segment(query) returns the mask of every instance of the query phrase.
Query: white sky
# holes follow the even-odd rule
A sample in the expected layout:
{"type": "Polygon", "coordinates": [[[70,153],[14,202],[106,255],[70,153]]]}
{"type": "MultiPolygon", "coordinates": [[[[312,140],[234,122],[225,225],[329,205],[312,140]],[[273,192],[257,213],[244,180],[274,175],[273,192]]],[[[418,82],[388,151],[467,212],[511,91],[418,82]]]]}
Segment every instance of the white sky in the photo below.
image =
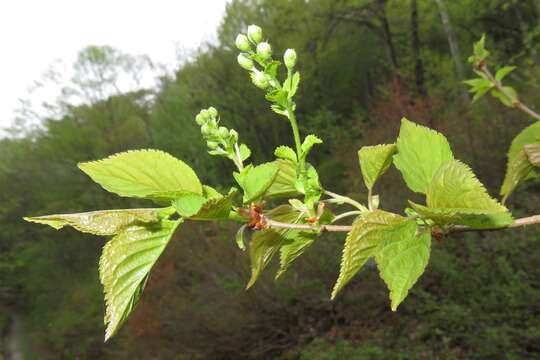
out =
{"type": "MultiPolygon", "coordinates": [[[[177,63],[176,51],[178,47],[192,49],[214,37],[224,11],[227,0],[84,0],[0,0],[0,129],[10,124],[14,116],[14,110],[19,104],[18,99],[28,97],[28,89],[47,69],[53,63],[59,60],[69,64],[73,62],[78,51],[88,45],[109,45],[129,54],[146,54],[155,62],[173,66],[177,63]]],[[[58,94],[50,93],[53,98],[58,94]]]]}

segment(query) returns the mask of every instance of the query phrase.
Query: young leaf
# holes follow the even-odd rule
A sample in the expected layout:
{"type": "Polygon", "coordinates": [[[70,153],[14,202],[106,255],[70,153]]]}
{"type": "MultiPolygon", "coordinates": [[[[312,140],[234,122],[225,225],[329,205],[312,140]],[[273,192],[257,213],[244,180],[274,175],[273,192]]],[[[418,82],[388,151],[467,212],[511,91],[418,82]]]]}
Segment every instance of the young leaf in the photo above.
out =
{"type": "Polygon", "coordinates": [[[511,87],[505,86],[502,88],[506,91],[504,93],[502,92],[497,89],[493,89],[491,92],[492,96],[493,96],[499,99],[505,106],[509,107],[513,107],[514,105],[513,100],[517,99],[517,92],[511,87]]]}
{"type": "Polygon", "coordinates": [[[207,200],[206,198],[200,195],[193,193],[189,192],[185,192],[185,193],[178,196],[172,203],[173,206],[182,217],[189,217],[195,214],[200,210],[203,205],[207,200]]]}
{"type": "Polygon", "coordinates": [[[235,239],[237,246],[243,251],[245,251],[246,247],[245,245],[244,236],[247,224],[243,224],[238,230],[236,234],[235,239]]]}
{"type": "Polygon", "coordinates": [[[288,93],[288,99],[292,99],[296,93],[297,91],[300,80],[300,74],[299,72],[295,72],[292,76],[292,77],[287,78],[283,85],[283,89],[287,91],[288,93]]]}
{"type": "Polygon", "coordinates": [[[527,144],[533,144],[540,141],[540,122],[536,122],[523,130],[514,138],[508,153],[508,160],[506,172],[503,184],[499,193],[501,194],[505,200],[517,186],[521,182],[536,173],[539,173],[540,171],[532,166],[524,148],[527,144]]]}
{"type": "Polygon", "coordinates": [[[105,340],[107,340],[115,334],[123,324],[138,302],[148,279],[150,271],[169,241],[181,220],[175,221],[164,220],[160,223],[151,225],[134,225],[126,228],[107,243],[104,247],[99,266],[100,279],[104,287],[106,308],[105,322],[107,326],[105,340]]]}
{"type": "Polygon", "coordinates": [[[314,145],[324,143],[321,139],[314,135],[310,134],[311,135],[306,136],[301,146],[302,153],[301,157],[305,159],[314,145]]]}
{"type": "Polygon", "coordinates": [[[228,219],[233,203],[234,196],[237,194],[237,189],[232,188],[226,196],[215,197],[207,199],[205,203],[201,207],[198,212],[190,216],[189,218],[195,220],[223,220],[228,219]]]}
{"type": "MultiPolygon", "coordinates": [[[[396,236],[400,236],[402,230],[400,225],[408,220],[398,215],[378,210],[366,214],[360,215],[354,222],[351,230],[346,238],[342,256],[340,272],[338,279],[333,289],[331,297],[333,300],[338,293],[356,274],[367,261],[368,259],[376,254],[378,247],[384,239],[389,238],[393,239],[396,236]]],[[[416,231],[416,223],[412,222],[414,225],[414,231],[416,231]]]]}
{"type": "Polygon", "coordinates": [[[394,163],[402,175],[408,187],[414,192],[425,193],[436,171],[444,164],[454,159],[449,143],[446,138],[441,134],[426,127],[415,124],[407,119],[403,118],[399,135],[397,142],[397,153],[394,157],[394,163]]]}
{"type": "Polygon", "coordinates": [[[501,82],[505,76],[509,74],[511,72],[517,67],[513,66],[504,66],[496,72],[495,77],[497,81],[501,82]]]}
{"type": "MultiPolygon", "coordinates": [[[[287,229],[276,230],[266,229],[267,230],[258,231],[253,234],[249,249],[251,262],[251,277],[246,287],[248,289],[254,284],[263,270],[271,260],[273,256],[287,240],[285,236],[288,231],[287,229]]],[[[287,205],[282,205],[274,209],[273,209],[266,214],[270,219],[281,222],[294,223],[299,219],[300,214],[291,207],[287,205]]]]}
{"type": "Polygon", "coordinates": [[[251,151],[247,145],[243,144],[242,143],[239,147],[240,157],[242,161],[243,161],[247,160],[250,156],[251,155],[251,151]]]}
{"type": "Polygon", "coordinates": [[[428,210],[413,203],[411,204],[417,212],[441,224],[452,223],[466,225],[477,228],[494,228],[507,226],[513,221],[511,215],[505,207],[489,196],[485,188],[475,176],[469,167],[459,161],[455,160],[443,165],[435,175],[427,190],[426,198],[428,210]]]}
{"type": "Polygon", "coordinates": [[[26,221],[48,225],[58,230],[66,226],[71,226],[81,232],[104,236],[116,234],[128,225],[157,222],[160,220],[159,212],[163,209],[150,209],[133,209],[111,210],[106,210],[81,213],[52,215],[36,217],[24,217],[26,221]]]}
{"type": "Polygon", "coordinates": [[[300,256],[312,245],[316,238],[316,234],[307,232],[293,231],[289,231],[285,236],[290,242],[284,244],[280,249],[280,267],[275,277],[276,280],[283,275],[287,270],[292,263],[300,256]]]}
{"type": "Polygon", "coordinates": [[[389,145],[385,145],[367,146],[363,147],[358,151],[359,161],[364,181],[367,188],[371,190],[378,178],[386,172],[392,163],[392,157],[396,150],[395,144],[391,144],[389,145]]]}
{"type": "Polygon", "coordinates": [[[272,163],[265,163],[255,167],[250,168],[244,175],[240,177],[239,185],[241,186],[244,191],[244,203],[249,203],[261,198],[273,183],[278,174],[279,168],[275,163],[271,162],[272,163]]]}
{"type": "Polygon", "coordinates": [[[376,256],[376,260],[380,275],[390,291],[391,307],[392,311],[396,311],[398,306],[406,297],[409,291],[423,273],[429,261],[431,246],[431,233],[429,229],[424,230],[420,235],[416,235],[417,226],[414,221],[409,220],[399,225],[395,231],[391,232],[382,241],[376,256]]]}
{"type": "Polygon", "coordinates": [[[183,162],[164,152],[156,150],[137,150],[120,153],[98,161],[79,163],[79,168],[105,189],[121,196],[145,198],[150,198],[157,193],[180,191],[188,191],[202,195],[202,186],[197,176],[191,168],[183,162]]]}
{"type": "Polygon", "coordinates": [[[287,146],[281,146],[277,147],[274,153],[276,157],[287,160],[290,160],[294,162],[297,162],[297,157],[295,151],[291,148],[287,146]]]}
{"type": "Polygon", "coordinates": [[[274,181],[268,189],[265,195],[268,197],[293,197],[299,195],[299,194],[295,186],[296,176],[296,164],[289,160],[278,159],[273,162],[278,166],[279,170],[277,175],[274,181]]]}
{"type": "Polygon", "coordinates": [[[537,167],[540,167],[540,142],[538,143],[525,145],[524,148],[525,153],[526,153],[531,164],[537,167]]]}

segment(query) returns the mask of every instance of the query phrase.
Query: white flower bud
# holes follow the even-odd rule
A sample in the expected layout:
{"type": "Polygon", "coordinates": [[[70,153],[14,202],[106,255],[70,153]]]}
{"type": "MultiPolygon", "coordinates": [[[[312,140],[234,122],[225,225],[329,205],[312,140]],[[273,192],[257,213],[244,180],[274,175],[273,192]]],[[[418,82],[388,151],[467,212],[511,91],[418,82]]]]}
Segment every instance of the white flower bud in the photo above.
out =
{"type": "Polygon", "coordinates": [[[219,146],[219,143],[214,141],[207,141],[207,145],[210,149],[214,150],[215,149],[219,146]]]}
{"type": "Polygon", "coordinates": [[[297,55],[294,49],[287,49],[284,54],[284,62],[285,64],[288,69],[292,69],[296,64],[297,59],[297,55]]]}
{"type": "Polygon", "coordinates": [[[222,138],[227,138],[229,134],[229,132],[227,128],[223,127],[219,127],[219,136],[222,138]]]}
{"type": "Polygon", "coordinates": [[[218,115],[218,111],[214,107],[209,107],[207,110],[209,115],[211,116],[209,117],[216,118],[218,115]]]}
{"type": "Polygon", "coordinates": [[[257,45],[257,53],[260,57],[264,59],[268,59],[272,54],[272,50],[270,44],[269,44],[266,42],[262,42],[257,45]]]}
{"type": "Polygon", "coordinates": [[[259,26],[255,25],[252,25],[248,26],[248,36],[249,40],[250,40],[256,44],[258,44],[261,40],[262,42],[262,30],[259,26]]]}
{"type": "Polygon", "coordinates": [[[229,132],[230,137],[232,140],[232,142],[236,143],[238,139],[238,134],[236,130],[232,129],[229,132]]]}
{"type": "Polygon", "coordinates": [[[237,60],[240,66],[248,71],[253,69],[254,65],[253,61],[244,54],[242,53],[238,55],[237,60]]]}
{"type": "Polygon", "coordinates": [[[245,35],[241,34],[239,34],[236,38],[235,43],[237,48],[242,51],[247,51],[245,52],[251,51],[251,46],[248,39],[245,35]]]}
{"type": "Polygon", "coordinates": [[[251,75],[252,81],[256,86],[262,89],[266,89],[269,85],[269,81],[267,77],[263,72],[257,71],[258,72],[253,72],[251,75]]]}
{"type": "Polygon", "coordinates": [[[201,110],[200,114],[203,119],[208,120],[212,117],[211,116],[209,112],[207,111],[209,110],[203,109],[205,110],[201,110]]]}
{"type": "Polygon", "coordinates": [[[201,114],[198,114],[195,119],[196,123],[200,126],[202,126],[205,122],[205,120],[201,114]]]}
{"type": "Polygon", "coordinates": [[[211,131],[210,126],[209,128],[208,124],[203,124],[201,127],[201,131],[202,135],[206,136],[210,135],[211,131]]]}

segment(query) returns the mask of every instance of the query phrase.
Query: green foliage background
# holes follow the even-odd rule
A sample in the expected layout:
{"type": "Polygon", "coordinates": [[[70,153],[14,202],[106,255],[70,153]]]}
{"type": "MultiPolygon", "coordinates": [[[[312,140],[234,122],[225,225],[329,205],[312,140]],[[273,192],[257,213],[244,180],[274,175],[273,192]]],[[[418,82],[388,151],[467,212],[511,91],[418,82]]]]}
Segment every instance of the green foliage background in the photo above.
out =
{"type": "MultiPolygon", "coordinates": [[[[396,314],[388,310],[386,290],[374,267],[364,270],[333,303],[328,297],[337,275],[344,236],[329,236],[316,243],[277,283],[268,271],[247,293],[244,288],[249,275],[248,260],[234,244],[234,228],[220,224],[186,225],[181,234],[175,237],[154,270],[140,305],[115,339],[103,345],[103,304],[96,266],[104,240],[68,229],[60,232],[24,223],[22,216],[140,206],[139,201],[116,197],[95,186],[76,166],[78,162],[102,158],[120,151],[150,147],[167,151],[191,165],[205,183],[230,186],[232,166],[224,160],[201,155],[206,150],[193,116],[210,104],[219,109],[225,125],[238,130],[243,141],[251,147],[255,162],[269,161],[274,147],[290,140],[288,124],[273,113],[236,62],[235,35],[251,22],[262,26],[278,54],[288,47],[297,49],[303,80],[297,96],[301,133],[318,133],[325,142],[310,161],[317,164],[323,183],[358,200],[366,196],[356,155],[360,146],[394,141],[402,115],[433,127],[446,134],[457,157],[468,163],[492,194],[496,194],[504,174],[506,152],[514,136],[531,120],[487,97],[471,105],[463,99],[466,88],[457,74],[436,4],[431,0],[418,0],[418,30],[424,82],[419,87],[410,21],[411,1],[339,0],[233,0],[228,6],[216,43],[203,47],[170,77],[163,77],[159,87],[110,97],[84,105],[67,106],[62,117],[45,119],[39,129],[23,129],[0,142],[0,325],[6,333],[12,312],[22,315],[28,359],[178,359],[205,358],[211,359],[272,358],[295,359],[370,359],[495,358],[528,359],[540,355],[540,324],[539,229],[456,235],[435,243],[428,270],[396,314]],[[384,17],[388,22],[398,62],[392,63],[383,29],[384,17]]],[[[484,32],[494,59],[519,67],[504,80],[520,91],[520,98],[532,108],[540,109],[539,24],[540,10],[536,1],[460,0],[446,2],[464,66],[473,44],[484,32]]],[[[411,195],[393,168],[378,186],[384,208],[396,210],[411,195]]],[[[534,182],[520,188],[508,204],[516,215],[540,213],[540,185],[534,182]]]]}

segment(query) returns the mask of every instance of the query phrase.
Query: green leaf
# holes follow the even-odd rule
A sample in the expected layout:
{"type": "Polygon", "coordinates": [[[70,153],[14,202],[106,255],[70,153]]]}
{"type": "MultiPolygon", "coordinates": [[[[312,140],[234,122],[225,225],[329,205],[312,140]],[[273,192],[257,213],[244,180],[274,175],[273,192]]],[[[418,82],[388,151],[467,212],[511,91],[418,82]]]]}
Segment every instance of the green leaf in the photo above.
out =
{"type": "MultiPolygon", "coordinates": [[[[386,212],[380,210],[376,210],[359,216],[354,222],[351,230],[346,238],[342,256],[340,272],[338,279],[333,289],[331,297],[333,300],[339,292],[356,274],[367,261],[371,257],[375,255],[381,242],[388,238],[394,239],[394,237],[399,236],[402,231],[402,223],[411,223],[399,215],[386,212]]],[[[412,222],[414,226],[414,231],[416,231],[416,223],[412,222]]]]}
{"type": "Polygon", "coordinates": [[[233,199],[237,193],[237,189],[232,188],[226,196],[214,197],[206,200],[206,201],[195,214],[192,215],[188,218],[195,220],[223,220],[228,219],[231,209],[233,205],[233,199]]]}
{"type": "Polygon", "coordinates": [[[275,156],[282,159],[290,160],[294,162],[297,162],[297,157],[295,151],[291,148],[287,146],[278,146],[274,152],[275,156]]]}
{"type": "Polygon", "coordinates": [[[244,203],[249,203],[261,198],[272,184],[278,174],[279,168],[275,163],[271,162],[269,163],[265,163],[258,166],[244,169],[246,172],[236,177],[237,181],[244,191],[244,203]]]}
{"type": "Polygon", "coordinates": [[[159,212],[163,209],[150,209],[129,209],[96,211],[83,213],[65,214],[51,215],[36,217],[24,217],[26,221],[48,225],[58,230],[66,226],[70,226],[81,232],[89,233],[97,235],[115,235],[128,225],[157,222],[160,220],[159,212]]]}
{"type": "Polygon", "coordinates": [[[517,67],[513,66],[504,66],[497,71],[495,75],[496,80],[500,82],[502,81],[504,77],[514,70],[517,67]]]}
{"type": "Polygon", "coordinates": [[[310,134],[311,135],[306,136],[301,146],[302,153],[301,157],[305,159],[314,145],[324,143],[321,139],[314,135],[310,134]]]}
{"type": "Polygon", "coordinates": [[[401,302],[405,299],[409,291],[423,273],[429,261],[431,246],[431,233],[429,228],[424,230],[421,234],[416,235],[417,226],[414,221],[408,220],[402,224],[396,229],[388,234],[383,240],[376,255],[376,260],[380,275],[390,291],[391,307],[392,311],[396,311],[401,302]]]}
{"type": "Polygon", "coordinates": [[[179,195],[172,203],[173,206],[182,217],[189,217],[195,214],[200,210],[202,206],[207,200],[206,198],[200,195],[193,193],[186,192],[186,193],[179,195]]]}
{"type": "Polygon", "coordinates": [[[288,93],[288,99],[292,99],[296,93],[297,92],[300,80],[300,74],[299,72],[295,72],[292,76],[287,78],[283,85],[283,89],[287,91],[288,93]]]}
{"type": "MultiPolygon", "coordinates": [[[[251,277],[246,288],[249,289],[256,281],[265,267],[266,267],[274,255],[287,240],[285,236],[288,231],[287,229],[276,230],[274,229],[265,229],[267,230],[257,231],[253,234],[249,249],[251,262],[251,277]]],[[[298,221],[300,214],[291,207],[287,205],[282,205],[274,209],[273,209],[266,214],[270,219],[277,221],[291,223],[298,221]]]]}
{"type": "Polygon", "coordinates": [[[280,168],[274,181],[268,189],[265,195],[268,197],[292,197],[300,195],[295,186],[296,176],[296,164],[289,160],[278,159],[273,162],[280,168]]]}
{"type": "Polygon", "coordinates": [[[246,247],[245,245],[244,236],[247,225],[245,224],[238,229],[238,230],[236,234],[235,239],[237,246],[243,251],[245,251],[246,247]]]}
{"type": "Polygon", "coordinates": [[[540,143],[537,143],[533,144],[529,144],[524,146],[524,150],[527,155],[529,160],[531,164],[537,167],[540,167],[540,143]]]}
{"type": "Polygon", "coordinates": [[[240,157],[242,161],[244,161],[248,159],[251,155],[251,151],[247,145],[243,144],[242,143],[239,147],[240,157]]]}
{"type": "Polygon", "coordinates": [[[475,102],[483,96],[492,88],[493,88],[493,85],[490,80],[482,78],[476,78],[478,79],[467,80],[463,82],[471,86],[470,92],[475,94],[472,100],[473,104],[475,102]]]}
{"type": "Polygon", "coordinates": [[[513,108],[514,106],[513,100],[517,99],[517,92],[513,88],[506,86],[502,87],[505,91],[504,93],[502,92],[497,89],[493,89],[491,92],[492,96],[493,96],[499,99],[505,106],[513,108]],[[509,96],[507,95],[505,94],[509,94],[509,96]]]}
{"type": "Polygon", "coordinates": [[[316,234],[308,232],[290,231],[286,234],[286,238],[289,242],[281,246],[280,251],[280,267],[274,279],[277,279],[283,275],[287,270],[291,264],[307,250],[314,242],[316,238],[316,234]]]}
{"type": "Polygon", "coordinates": [[[107,340],[115,334],[123,324],[138,302],[148,279],[150,271],[169,241],[181,220],[175,221],[164,220],[160,223],[152,225],[134,225],[126,228],[107,243],[104,247],[99,266],[100,279],[104,287],[106,308],[105,322],[107,326],[105,340],[107,340]]]}
{"type": "Polygon", "coordinates": [[[394,163],[402,175],[408,187],[414,192],[425,193],[436,171],[444,164],[454,159],[449,143],[446,138],[441,134],[426,127],[415,124],[407,119],[403,118],[399,135],[397,142],[397,153],[394,157],[394,163]]]}
{"type": "Polygon", "coordinates": [[[137,150],[120,153],[98,161],[79,163],[79,168],[105,189],[121,196],[145,198],[153,198],[153,194],[179,191],[187,191],[202,195],[202,186],[197,176],[191,168],[183,162],[164,152],[156,150],[137,150]]]}
{"type": "Polygon", "coordinates": [[[386,172],[392,163],[392,157],[396,150],[396,144],[392,144],[388,145],[364,146],[358,152],[359,160],[364,182],[367,188],[371,190],[378,178],[386,172]]]}
{"type": "Polygon", "coordinates": [[[434,176],[427,190],[426,199],[428,209],[411,203],[414,209],[420,214],[431,219],[440,224],[457,224],[466,225],[476,228],[494,228],[506,226],[512,222],[512,216],[505,207],[489,196],[485,188],[475,176],[469,167],[459,161],[455,160],[442,166],[434,176]]]}
{"type": "Polygon", "coordinates": [[[513,140],[508,153],[508,159],[506,172],[503,184],[500,191],[500,195],[505,199],[509,196],[518,185],[521,182],[539,172],[539,170],[533,167],[524,149],[525,145],[532,144],[540,141],[540,122],[536,122],[523,130],[513,140]]]}

